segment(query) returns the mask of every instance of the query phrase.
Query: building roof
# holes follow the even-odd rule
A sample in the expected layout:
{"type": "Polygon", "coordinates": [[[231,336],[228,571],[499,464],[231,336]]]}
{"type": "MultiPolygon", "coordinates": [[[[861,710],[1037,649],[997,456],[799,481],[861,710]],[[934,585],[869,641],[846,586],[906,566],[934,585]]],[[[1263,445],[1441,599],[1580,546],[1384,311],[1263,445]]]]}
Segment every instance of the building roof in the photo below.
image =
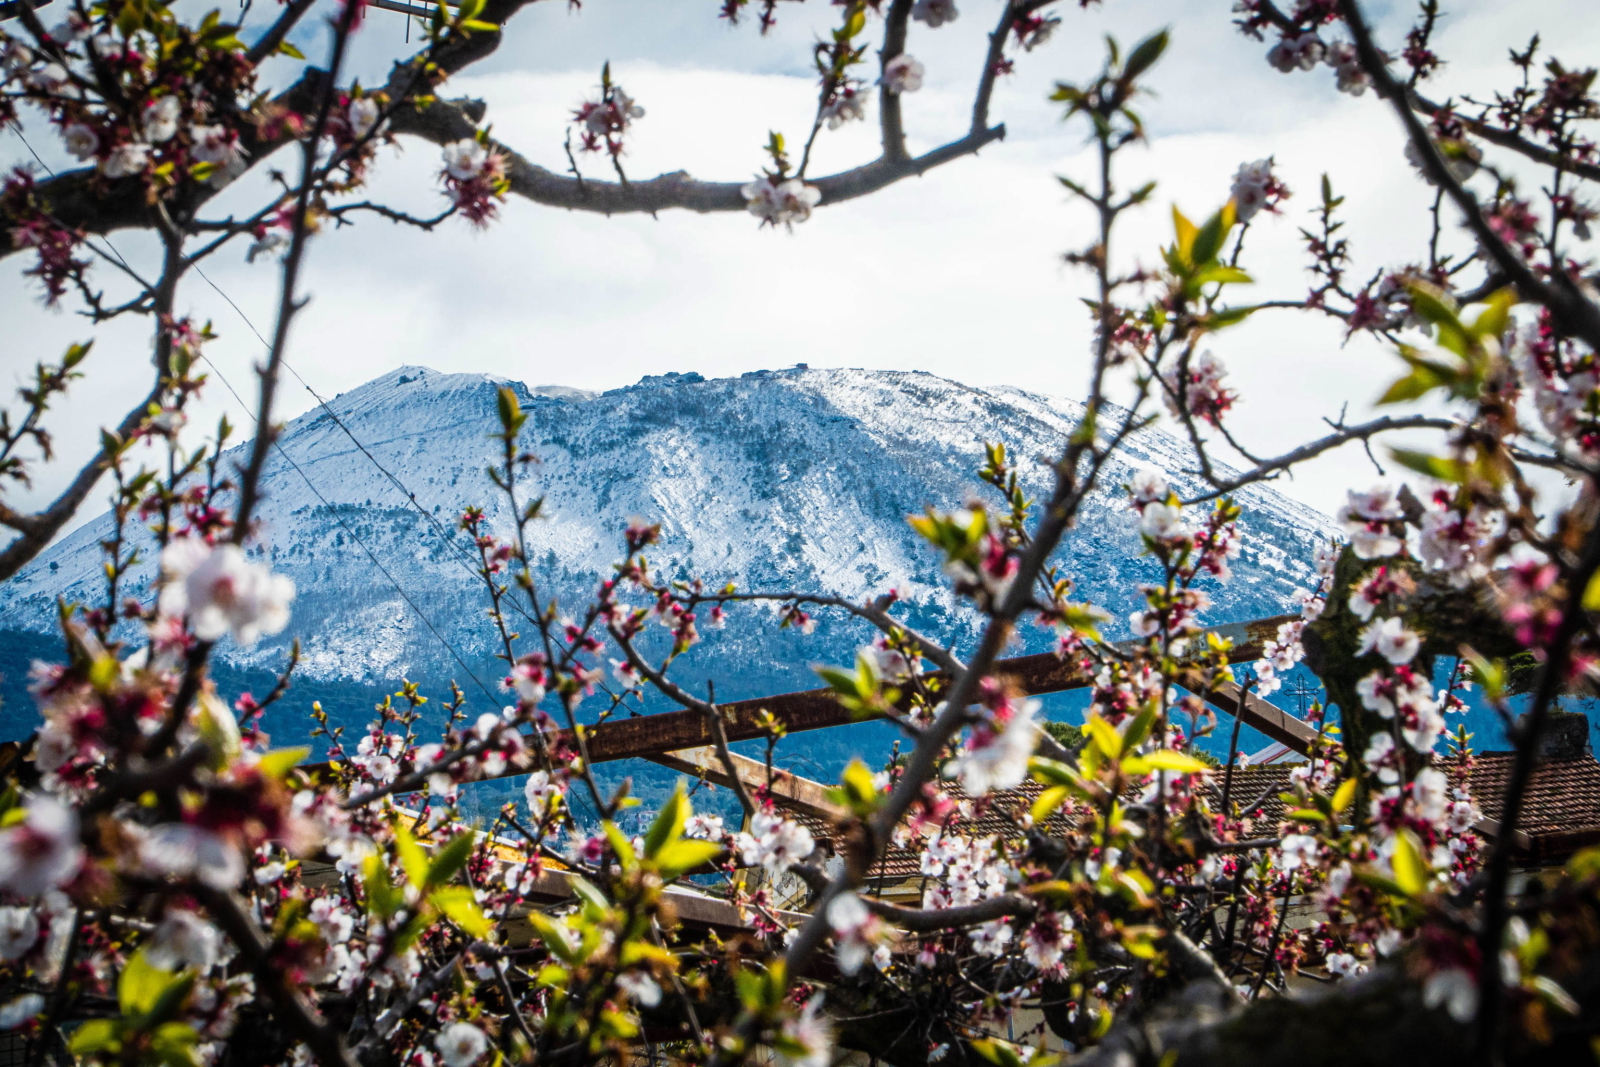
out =
{"type": "MultiPolygon", "coordinates": [[[[1518,852],[1518,861],[1533,865],[1560,863],[1578,849],[1600,843],[1600,763],[1586,753],[1578,757],[1546,760],[1536,767],[1516,826],[1530,838],[1530,848],[1518,852]]],[[[944,783],[944,792],[972,813],[958,820],[952,827],[965,836],[1018,837],[1024,832],[1024,815],[1043,788],[1030,781],[1017,789],[997,791],[977,803],[968,799],[956,783],[944,783]]],[[[1276,833],[1285,811],[1278,794],[1289,790],[1293,762],[1234,768],[1230,799],[1250,813],[1252,831],[1266,837],[1276,833]]],[[[1504,794],[1515,755],[1508,751],[1476,754],[1466,775],[1469,791],[1483,815],[1497,823],[1502,819],[1504,794]]],[[[866,885],[879,893],[920,876],[920,850],[889,846],[882,860],[871,869],[866,885]]],[[[793,813],[822,842],[834,837],[826,822],[814,816],[793,813]]],[[[1071,813],[1059,810],[1047,824],[1052,836],[1065,833],[1071,813]]],[[[1212,801],[1220,800],[1224,772],[1212,774],[1212,801]]]]}

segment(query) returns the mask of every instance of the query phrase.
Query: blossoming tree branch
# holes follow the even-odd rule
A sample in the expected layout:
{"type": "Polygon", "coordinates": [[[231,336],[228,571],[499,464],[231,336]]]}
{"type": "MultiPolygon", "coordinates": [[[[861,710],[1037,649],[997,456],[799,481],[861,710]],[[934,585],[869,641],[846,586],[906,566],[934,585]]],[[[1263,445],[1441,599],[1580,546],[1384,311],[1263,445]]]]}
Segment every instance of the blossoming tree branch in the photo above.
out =
{"type": "MultiPolygon", "coordinates": [[[[584,601],[560,603],[536,576],[544,509],[525,411],[501,393],[497,460],[483,489],[510,504],[502,527],[464,500],[458,533],[475,554],[490,635],[504,664],[502,707],[402,684],[360,731],[312,710],[317,748],[274,746],[259,724],[265,706],[295,697],[292,656],[267,696],[223,692],[207,670],[212,650],[292,628],[294,587],[249,554],[301,265],[318,225],[386,206],[351,200],[383,139],[412,131],[444,145],[442,214],[485,224],[508,191],[597,209],[742,208],[774,228],[980,145],[992,80],[1068,16],[1007,2],[989,42],[969,137],[918,161],[904,154],[899,105],[926,74],[909,46],[959,15],[951,0],[837,4],[838,28],[817,44],[818,110],[804,138],[770,140],[762,174],[729,186],[625,178],[625,134],[644,113],[605,70],[598,97],[579,106],[571,178],[540,173],[476,130],[474,108],[431,95],[440,78],[488,52],[514,5],[439,9],[426,48],[373,93],[338,79],[359,6],[335,11],[327,67],[275,99],[252,95],[253,77],[306,5],[250,46],[214,17],[190,26],[156,3],[77,7],[53,30],[19,0],[25,39],[7,32],[6,105],[41,108],[86,170],[57,180],[18,172],[5,191],[12,247],[30,249],[48,301],[77,300],[92,319],[151,315],[159,380],[59,505],[70,516],[104,469],[113,496],[102,596],[60,609],[62,656],[34,670],[42,725],[0,763],[0,1022],[37,1062],[453,1067],[673,1058],[724,1067],[754,1059],[823,1067],[845,1048],[896,1064],[1193,1064],[1559,1062],[1589,1055],[1600,998],[1600,855],[1586,851],[1514,888],[1515,832],[1558,698],[1592,688],[1599,660],[1600,301],[1581,248],[1595,214],[1594,71],[1544,54],[1537,38],[1512,56],[1508,87],[1440,103],[1426,95],[1441,12],[1425,0],[1403,42],[1379,41],[1356,0],[1242,0],[1236,22],[1284,77],[1317,77],[1407,131],[1405,167],[1435,192],[1429,239],[1410,261],[1360,268],[1327,178],[1302,230],[1312,283],[1303,299],[1249,303],[1251,232],[1299,209],[1272,159],[1244,163],[1203,221],[1174,212],[1172,239],[1157,250],[1125,249],[1120,226],[1159,192],[1121,185],[1119,162],[1143,143],[1143,80],[1170,44],[1156,32],[1053,94],[1094,150],[1091,174],[1061,176],[1095,221],[1067,259],[1092,279],[1095,340],[1082,421],[1049,461],[1051,491],[1030,501],[1004,442],[991,443],[969,506],[910,517],[982,630],[924,633],[907,624],[893,589],[860,604],[813,590],[742,589],[728,574],[669,579],[650,562],[662,529],[619,516],[617,564],[584,601]],[[849,613],[880,633],[851,663],[818,671],[843,709],[892,722],[902,742],[880,767],[854,761],[830,791],[826,834],[781,804],[771,757],[784,725],[769,715],[766,775],[741,774],[716,696],[680,682],[705,626],[810,630],[818,612],[849,613]],[[1245,669],[1205,615],[1245,536],[1232,492],[1356,443],[1407,479],[1354,488],[1291,618],[1245,669]],[[1256,384],[1229,376],[1223,354],[1237,323],[1269,313],[1331,316],[1395,352],[1382,415],[1263,457],[1229,425],[1233,405],[1256,384]],[[200,449],[179,437],[210,331],[172,315],[178,282],[199,258],[249,242],[253,256],[282,256],[278,324],[258,382],[257,435],[236,469],[223,462],[226,424],[200,449]],[[620,829],[634,798],[593,774],[592,730],[648,689],[703,717],[745,818],[737,831],[677,792],[637,837],[620,829]],[[1271,695],[1302,662],[1323,680],[1331,706],[1312,708],[1308,752],[1276,798],[1245,794],[1234,726],[1219,765],[1196,746],[1219,729],[1208,703],[1271,695]],[[1156,571],[1120,645],[1061,561],[1088,500],[1117,492],[1156,571]],[[1076,738],[1050,735],[1003,659],[1023,625],[1047,628],[1061,660],[1091,682],[1092,702],[1076,738]],[[1466,730],[1448,728],[1473,687],[1501,717],[1514,748],[1494,836],[1484,837],[1466,730]],[[1187,437],[1204,494],[1187,501],[1157,472],[1106,485],[1116,451],[1164,412],[1187,437]],[[299,151],[297,174],[250,219],[202,220],[209,191],[280,146],[299,151]],[[874,95],[884,138],[880,161],[827,180],[806,173],[815,139],[868,113],[874,95]],[[87,236],[121,224],[155,228],[164,258],[153,280],[101,253],[87,236]],[[462,819],[462,787],[522,770],[526,789],[486,827],[462,819]],[[917,857],[920,900],[890,904],[868,878],[892,847],[917,857]],[[134,276],[135,297],[110,304],[89,275],[89,256],[134,276]],[[160,553],[157,594],[127,595],[146,534],[160,553]],[[685,918],[710,895],[726,906],[721,927],[685,918]],[[604,158],[616,182],[582,174],[577,152],[604,158]],[[805,888],[803,913],[777,894],[786,876],[805,888]],[[1427,448],[1386,443],[1399,430],[1432,434],[1427,448]]],[[[0,426],[0,477],[21,480],[50,457],[45,415],[89,365],[83,345],[39,371],[0,426]]],[[[66,520],[55,513],[7,513],[9,574],[66,520]]],[[[771,25],[777,3],[728,0],[723,14],[771,25]]]]}

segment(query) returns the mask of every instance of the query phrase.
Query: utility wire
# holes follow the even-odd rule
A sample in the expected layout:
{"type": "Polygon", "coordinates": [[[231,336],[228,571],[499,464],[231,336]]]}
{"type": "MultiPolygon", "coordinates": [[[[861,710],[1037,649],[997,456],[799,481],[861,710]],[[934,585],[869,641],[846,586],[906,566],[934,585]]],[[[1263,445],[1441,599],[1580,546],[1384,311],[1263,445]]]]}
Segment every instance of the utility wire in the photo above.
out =
{"type": "MultiPolygon", "coordinates": [[[[434,636],[450,653],[459,666],[493,704],[498,701],[491,690],[478,678],[455,648],[411,598],[370,548],[343,519],[278,441],[274,440],[273,445],[278,454],[290,466],[349,536],[361,547],[373,564],[434,636]]],[[[462,551],[434,516],[416,502],[415,497],[394,475],[382,466],[337,417],[322,398],[290,367],[291,372],[316,399],[364,455],[406,494],[412,506],[432,521],[459,558],[462,551]]],[[[270,345],[235,301],[234,301],[196,265],[194,269],[233,309],[262,344],[270,350],[270,345]]],[[[256,416],[216,363],[208,357],[202,356],[245,413],[255,422],[256,416]]],[[[13,130],[40,166],[54,178],[55,173],[33,148],[18,123],[12,123],[13,130]]],[[[125,259],[108,238],[102,238],[116,259],[131,270],[125,259]]],[[[263,432],[258,424],[257,433],[263,432]]]]}
{"type": "MultiPolygon", "coordinates": [[[[415,494],[360,441],[332,407],[287,361],[283,359],[282,364],[316,401],[319,406],[360,452],[406,499],[409,505],[429,522],[460,563],[475,580],[483,577],[475,563],[457,541],[454,535],[436,516],[418,502],[415,494]]],[[[255,336],[270,350],[270,346],[236,302],[196,264],[195,272],[228,303],[255,336]]],[[[513,599],[509,601],[512,608],[530,622],[537,621],[513,599]]]]}

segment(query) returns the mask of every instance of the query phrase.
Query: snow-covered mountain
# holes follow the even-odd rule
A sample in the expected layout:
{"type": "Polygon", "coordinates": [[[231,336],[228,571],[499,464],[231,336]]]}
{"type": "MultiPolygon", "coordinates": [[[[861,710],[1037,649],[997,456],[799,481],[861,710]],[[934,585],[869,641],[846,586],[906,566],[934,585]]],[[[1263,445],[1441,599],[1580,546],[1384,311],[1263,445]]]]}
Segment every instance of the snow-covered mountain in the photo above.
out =
{"type": "MultiPolygon", "coordinates": [[[[961,642],[975,634],[976,620],[949,599],[936,556],[904,522],[926,506],[953,507],[984,491],[976,478],[984,441],[1003,441],[1023,463],[1025,488],[1035,498],[1048,491],[1044,457],[1058,453],[1082,405],[1013,388],[979,389],[917,372],[789,369],[718,380],[669,373],[601,394],[406,366],[329,402],[343,425],[389,473],[379,470],[326,411],[317,409],[289,423],[284,435],[265,476],[258,554],[295,581],[298,593],[289,630],[250,649],[220,647],[222,662],[245,673],[277,668],[292,637],[303,640],[302,676],[309,684],[390,687],[402,676],[440,683],[454,677],[481,703],[466,670],[493,687],[496,646],[457,517],[467,504],[482,505],[498,531],[508,531],[508,508],[484,473],[496,455],[496,389],[511,384],[529,414],[523,444],[539,457],[528,491],[545,497],[547,518],[533,528],[541,583],[577,607],[620,554],[621,530],[632,515],[663,524],[664,541],[654,559],[666,575],[736,582],[743,589],[821,590],[860,599],[893,587],[908,602],[913,623],[961,642]]],[[[1174,437],[1151,429],[1133,440],[1063,546],[1061,558],[1083,594],[1123,619],[1152,573],[1119,485],[1142,467],[1168,472],[1181,492],[1199,485],[1182,474],[1186,450],[1174,437]]],[[[713,676],[724,700],[814,686],[813,662],[847,661],[864,634],[855,624],[825,617],[812,638],[776,629],[770,609],[752,608],[685,658],[686,677],[713,676]]],[[[1313,546],[1331,529],[1325,517],[1266,488],[1243,490],[1245,544],[1231,583],[1213,587],[1215,623],[1276,614],[1308,583],[1313,546]]],[[[0,642],[18,651],[52,628],[55,601],[95,596],[107,515],[89,521],[0,588],[0,642]]],[[[4,725],[9,736],[32,722],[13,707],[4,725]]],[[[18,657],[0,652],[0,670],[16,677],[18,657]]],[[[149,568],[130,583],[134,594],[148,594],[149,568]]]]}

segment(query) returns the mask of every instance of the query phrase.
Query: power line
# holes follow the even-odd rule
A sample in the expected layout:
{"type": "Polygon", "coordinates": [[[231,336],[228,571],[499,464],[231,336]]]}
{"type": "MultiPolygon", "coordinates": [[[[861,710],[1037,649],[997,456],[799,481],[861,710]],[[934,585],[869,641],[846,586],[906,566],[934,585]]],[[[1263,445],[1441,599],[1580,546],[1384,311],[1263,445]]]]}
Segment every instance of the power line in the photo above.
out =
{"type": "MultiPolygon", "coordinates": [[[[497,702],[496,698],[465,662],[455,648],[422,611],[364,541],[348,525],[279,442],[273,440],[273,446],[344,530],[362,549],[395,590],[492,704],[497,702]]],[[[327,405],[293,368],[288,367],[300,383],[310,392],[364,454],[407,496],[413,507],[432,521],[444,536],[446,545],[461,553],[438,521],[415,501],[415,496],[391,473],[378,462],[342,423],[327,405]]],[[[239,306],[196,265],[194,269],[233,309],[262,344],[270,350],[270,345],[239,306]]],[[[256,416],[215,362],[208,357],[202,356],[246,414],[255,422],[256,416]]],[[[55,173],[33,148],[18,123],[12,123],[13,129],[40,166],[54,178],[55,173]]],[[[116,259],[131,271],[131,267],[108,238],[102,238],[116,259]]],[[[257,433],[263,432],[258,422],[257,433]]]]}
{"type": "MultiPolygon", "coordinates": [[[[273,446],[279,454],[300,477],[341,527],[363,550],[376,568],[380,571],[406,603],[440,643],[450,652],[452,657],[492,703],[498,702],[493,694],[467,665],[454,647],[434,625],[377,557],[370,547],[357,535],[278,442],[274,441],[273,446]]],[[[238,403],[250,414],[250,409],[213,361],[203,356],[238,403]]],[[[258,422],[257,433],[263,432],[258,422]]]]}
{"type": "MultiPolygon", "coordinates": [[[[453,533],[434,515],[417,501],[416,496],[399,478],[380,462],[366,446],[359,440],[331,406],[293,367],[287,360],[280,360],[281,365],[291,373],[307,392],[311,394],[321,408],[366,459],[402,493],[408,504],[432,525],[446,547],[454,553],[458,561],[475,580],[482,575],[470,557],[456,541],[453,533]]],[[[195,272],[225,300],[262,344],[270,351],[270,345],[235,301],[196,264],[195,272]]],[[[513,599],[510,607],[530,622],[536,621],[513,599]]]]}

